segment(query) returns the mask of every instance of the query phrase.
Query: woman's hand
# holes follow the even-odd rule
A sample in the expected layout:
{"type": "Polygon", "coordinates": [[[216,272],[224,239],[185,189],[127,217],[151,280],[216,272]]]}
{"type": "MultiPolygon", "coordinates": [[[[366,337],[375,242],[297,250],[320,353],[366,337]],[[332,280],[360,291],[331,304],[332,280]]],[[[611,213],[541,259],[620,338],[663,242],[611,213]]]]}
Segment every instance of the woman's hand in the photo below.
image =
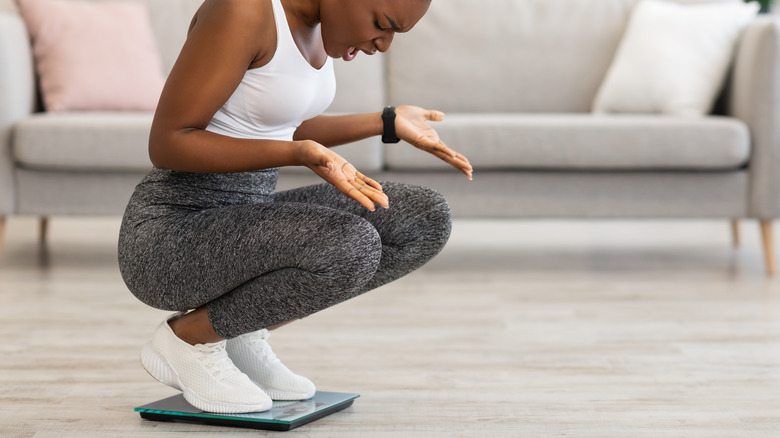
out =
{"type": "Polygon", "coordinates": [[[381,185],[372,179],[357,171],[353,165],[331,150],[313,141],[307,140],[298,142],[299,146],[298,155],[300,164],[309,168],[326,181],[334,186],[347,196],[355,200],[371,211],[375,211],[374,202],[385,208],[389,208],[389,201],[387,195],[383,193],[381,185]]]}
{"type": "Polygon", "coordinates": [[[427,121],[440,121],[444,119],[444,114],[438,111],[425,109],[415,106],[404,105],[396,108],[396,136],[420,149],[433,154],[462,172],[471,180],[473,169],[466,157],[448,148],[440,139],[435,130],[428,125],[427,121]]]}

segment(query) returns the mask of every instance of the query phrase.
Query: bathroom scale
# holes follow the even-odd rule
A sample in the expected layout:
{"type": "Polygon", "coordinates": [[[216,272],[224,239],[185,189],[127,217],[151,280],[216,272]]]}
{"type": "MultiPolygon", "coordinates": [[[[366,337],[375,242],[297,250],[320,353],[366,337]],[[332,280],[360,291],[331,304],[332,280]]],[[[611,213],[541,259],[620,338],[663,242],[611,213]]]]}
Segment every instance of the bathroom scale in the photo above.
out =
{"type": "Polygon", "coordinates": [[[337,412],[350,406],[359,394],[342,393],[317,391],[312,398],[300,401],[274,401],[271,410],[264,412],[240,414],[224,414],[205,412],[190,405],[181,394],[166,398],[134,409],[142,418],[155,421],[178,422],[185,422],[214,425],[268,430],[287,431],[337,412]]]}

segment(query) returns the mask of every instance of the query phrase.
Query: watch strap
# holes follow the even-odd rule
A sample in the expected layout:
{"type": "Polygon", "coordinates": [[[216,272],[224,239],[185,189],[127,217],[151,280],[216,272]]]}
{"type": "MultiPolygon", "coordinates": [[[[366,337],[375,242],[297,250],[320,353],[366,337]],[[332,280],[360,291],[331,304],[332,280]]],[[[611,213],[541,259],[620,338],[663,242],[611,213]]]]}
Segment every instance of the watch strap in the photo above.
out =
{"type": "Polygon", "coordinates": [[[391,106],[388,106],[384,108],[382,115],[383,124],[383,128],[382,143],[397,143],[401,140],[396,136],[395,125],[395,117],[396,119],[395,107],[391,106]]]}

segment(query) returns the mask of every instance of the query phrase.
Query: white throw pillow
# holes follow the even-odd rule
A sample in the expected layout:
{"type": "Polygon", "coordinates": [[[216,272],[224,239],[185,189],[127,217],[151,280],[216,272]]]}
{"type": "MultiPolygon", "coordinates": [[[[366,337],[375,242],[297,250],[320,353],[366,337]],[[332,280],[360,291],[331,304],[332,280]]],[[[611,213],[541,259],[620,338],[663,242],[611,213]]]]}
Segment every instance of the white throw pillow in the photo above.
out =
{"type": "Polygon", "coordinates": [[[596,97],[593,108],[594,112],[635,113],[656,113],[692,116],[708,114],[725,80],[737,40],[743,30],[758,12],[757,3],[723,3],[684,5],[655,0],[642,0],[635,7],[615,57],[596,97]]]}

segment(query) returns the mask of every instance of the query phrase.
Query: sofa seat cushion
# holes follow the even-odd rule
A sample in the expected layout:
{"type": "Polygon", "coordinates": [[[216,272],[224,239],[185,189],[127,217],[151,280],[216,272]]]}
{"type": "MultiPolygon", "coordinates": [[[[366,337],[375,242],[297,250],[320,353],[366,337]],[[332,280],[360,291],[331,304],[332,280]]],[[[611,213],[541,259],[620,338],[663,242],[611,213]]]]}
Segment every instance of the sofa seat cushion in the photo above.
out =
{"type": "Polygon", "coordinates": [[[14,158],[22,167],[35,168],[73,170],[106,170],[129,171],[144,170],[152,167],[148,154],[149,133],[153,116],[151,112],[81,113],[37,113],[19,122],[14,128],[13,143],[14,158]]]}
{"type": "MultiPolygon", "coordinates": [[[[477,171],[489,169],[633,170],[718,170],[741,168],[747,163],[750,155],[750,136],[747,126],[741,121],[726,117],[687,118],[663,116],[567,114],[550,115],[514,114],[448,114],[444,121],[432,124],[446,144],[467,157],[477,171]]],[[[386,146],[386,159],[389,170],[422,170],[445,169],[450,167],[431,155],[403,143],[386,146]]]]}

